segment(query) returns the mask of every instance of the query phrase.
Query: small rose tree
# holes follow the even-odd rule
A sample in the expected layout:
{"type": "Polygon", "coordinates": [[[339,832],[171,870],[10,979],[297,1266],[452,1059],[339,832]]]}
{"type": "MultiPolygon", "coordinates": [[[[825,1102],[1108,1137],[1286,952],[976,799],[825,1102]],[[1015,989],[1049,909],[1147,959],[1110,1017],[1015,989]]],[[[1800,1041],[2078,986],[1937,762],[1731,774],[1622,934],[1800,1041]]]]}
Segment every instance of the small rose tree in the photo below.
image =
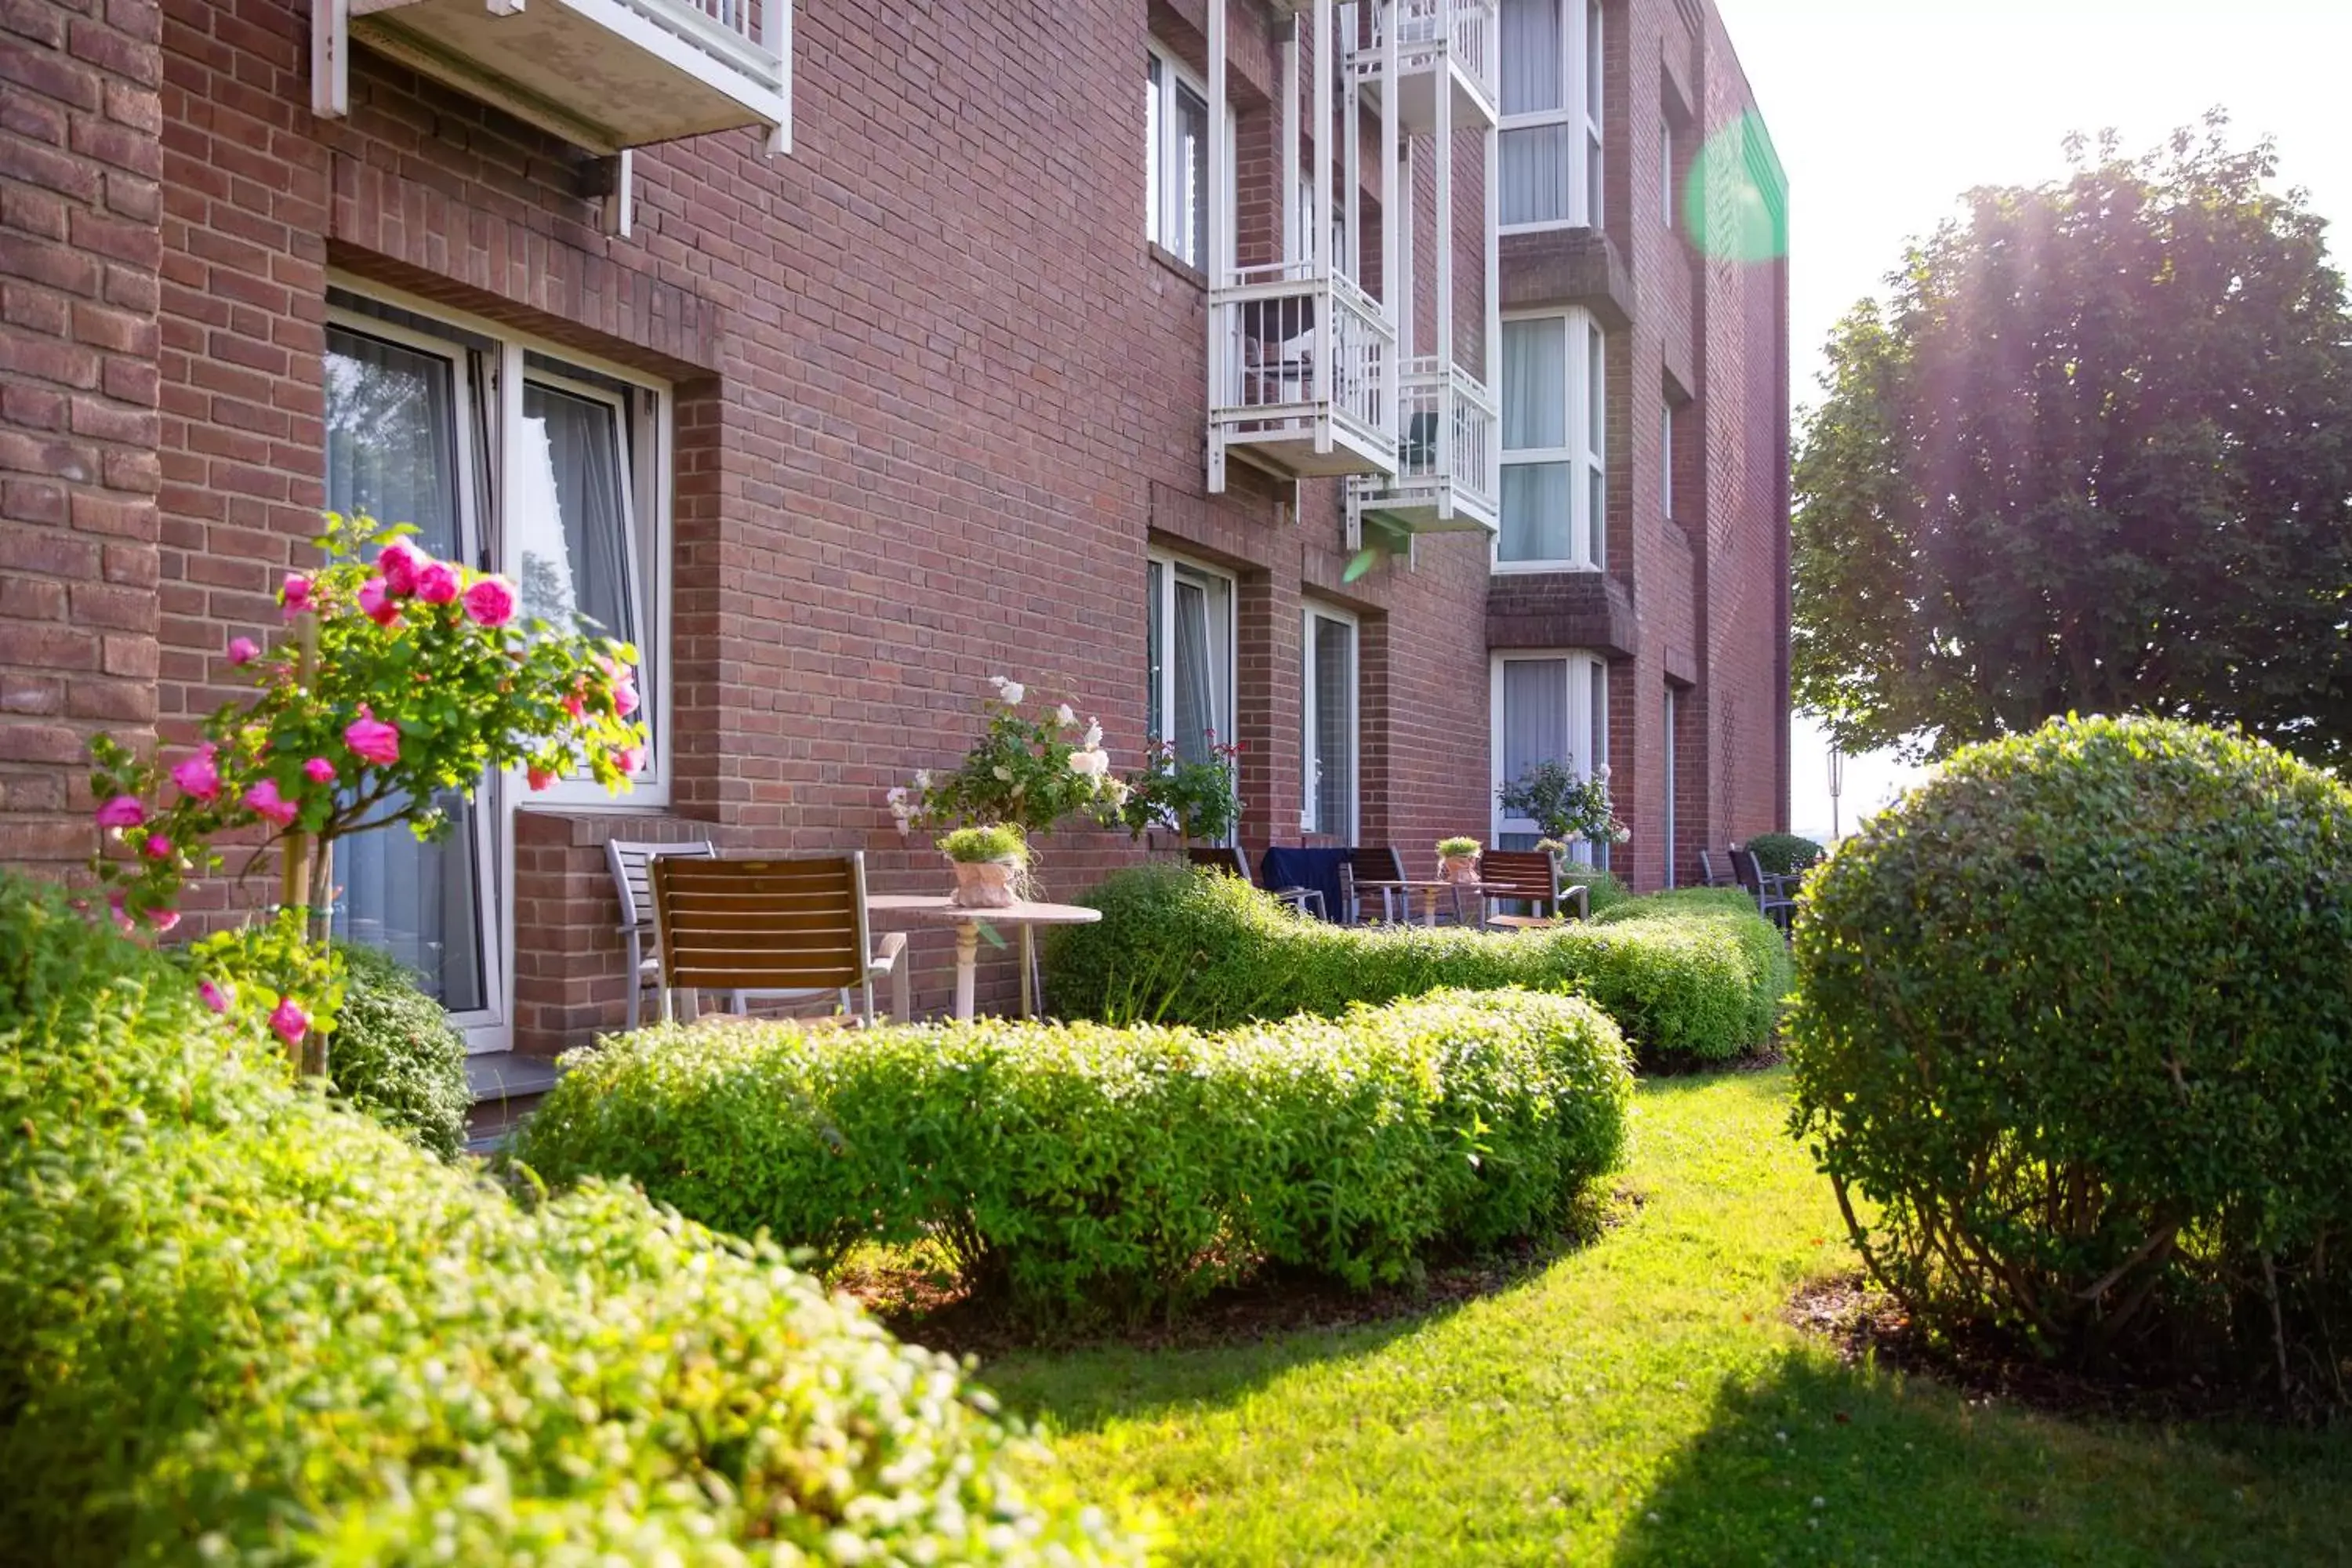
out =
{"type": "Polygon", "coordinates": [[[205,999],[219,1011],[239,1006],[263,1014],[307,1072],[322,1072],[340,977],[326,941],[333,843],[355,834],[404,822],[423,842],[441,837],[450,826],[440,802],[450,791],[469,795],[488,770],[524,769],[531,790],[584,773],[614,792],[627,789],[644,756],[632,647],[516,616],[516,591],[505,578],[433,559],[410,541],[413,529],[329,514],[320,571],[287,576],[279,596],[290,635],[266,650],[243,637],[230,643],[229,658],[255,679],[254,695],[225,705],[202,722],[199,746],[168,766],[101,734],[92,743],[97,822],[106,834],[93,865],[115,920],[127,930],[172,931],[185,882],[224,866],[224,840],[257,830],[238,881],[270,850],[279,856],[280,894],[267,923],[208,939],[194,949],[205,999]]]}
{"type": "Polygon", "coordinates": [[[1017,827],[1033,841],[1069,816],[1082,816],[1107,826],[1115,824],[1128,798],[1128,784],[1111,774],[1099,722],[1089,718],[1084,724],[1066,701],[1041,719],[1024,715],[1028,692],[1022,683],[999,675],[990,679],[996,694],[984,701],[988,727],[960,766],[949,773],[918,772],[910,785],[893,787],[885,802],[902,837],[910,830],[1003,826],[1017,827]]]}
{"type": "Polygon", "coordinates": [[[1243,745],[1218,743],[1213,731],[1208,736],[1208,755],[1201,760],[1183,759],[1171,742],[1155,738],[1148,742],[1145,768],[1127,777],[1127,795],[1119,816],[1133,838],[1139,840],[1153,827],[1174,832],[1181,840],[1223,844],[1230,842],[1239,821],[1238,769],[1243,745]]]}
{"type": "Polygon", "coordinates": [[[1598,845],[1625,843],[1631,835],[1615,816],[1609,787],[1610,769],[1606,763],[1598,764],[1590,774],[1580,777],[1561,761],[1547,760],[1531,765],[1520,777],[1497,788],[1497,800],[1508,815],[1535,822],[1546,839],[1559,844],[1563,854],[1566,844],[1580,839],[1598,845]]]}

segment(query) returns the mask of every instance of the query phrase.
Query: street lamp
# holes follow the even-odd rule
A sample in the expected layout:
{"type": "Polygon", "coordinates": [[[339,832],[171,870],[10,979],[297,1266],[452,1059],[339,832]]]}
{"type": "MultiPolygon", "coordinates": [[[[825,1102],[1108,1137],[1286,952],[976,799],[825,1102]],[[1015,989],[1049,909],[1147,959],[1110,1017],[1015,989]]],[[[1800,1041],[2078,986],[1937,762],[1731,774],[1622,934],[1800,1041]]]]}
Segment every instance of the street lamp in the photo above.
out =
{"type": "Polygon", "coordinates": [[[1832,741],[1828,751],[1828,789],[1832,811],[1832,844],[1842,837],[1840,821],[1840,796],[1842,793],[1844,757],[1839,746],[1832,741]]]}

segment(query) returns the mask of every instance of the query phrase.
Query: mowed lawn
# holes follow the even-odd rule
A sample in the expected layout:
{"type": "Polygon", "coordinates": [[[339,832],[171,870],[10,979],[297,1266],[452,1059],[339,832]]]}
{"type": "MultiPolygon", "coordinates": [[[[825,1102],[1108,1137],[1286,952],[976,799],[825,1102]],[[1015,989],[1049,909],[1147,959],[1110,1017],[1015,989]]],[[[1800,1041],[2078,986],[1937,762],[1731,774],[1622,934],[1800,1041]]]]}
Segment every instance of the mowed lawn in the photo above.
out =
{"type": "Polygon", "coordinates": [[[982,1368],[1010,1406],[1044,1424],[1087,1491],[1136,1496],[1159,1516],[1171,1562],[1231,1563],[1989,1564],[2352,1563],[2352,1435],[2079,1422],[1974,1403],[1926,1380],[1847,1366],[1782,1322],[1783,1304],[1806,1279],[1854,1267],[1827,1186],[1783,1132],[1788,1081],[1780,1071],[1645,1083],[1624,1187],[1642,1199],[1637,1215],[1506,1293],[1405,1321],[1208,1349],[1018,1353],[982,1368]]]}

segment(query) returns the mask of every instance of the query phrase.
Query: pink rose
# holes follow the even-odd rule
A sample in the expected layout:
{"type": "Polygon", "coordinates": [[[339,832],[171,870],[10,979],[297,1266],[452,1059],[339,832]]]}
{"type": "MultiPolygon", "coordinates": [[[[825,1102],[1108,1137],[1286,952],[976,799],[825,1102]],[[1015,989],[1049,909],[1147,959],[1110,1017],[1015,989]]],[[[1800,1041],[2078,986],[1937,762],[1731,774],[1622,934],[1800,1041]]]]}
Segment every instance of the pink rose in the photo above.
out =
{"type": "Polygon", "coordinates": [[[626,719],[637,710],[641,703],[640,695],[633,684],[625,679],[614,686],[613,693],[615,712],[620,718],[626,719]]]}
{"type": "Polygon", "coordinates": [[[306,1011],[291,996],[281,996],[268,1017],[269,1026],[289,1047],[299,1045],[309,1030],[310,1020],[306,1011]]]}
{"type": "Polygon", "coordinates": [[[456,568],[445,563],[435,561],[423,566],[415,575],[415,595],[425,603],[436,605],[450,603],[458,597],[461,584],[459,575],[456,568]]]}
{"type": "Polygon", "coordinates": [[[233,666],[241,667],[255,658],[260,651],[257,645],[250,638],[240,637],[232,639],[227,646],[226,656],[233,666]]]}
{"type": "Polygon", "coordinates": [[[625,774],[634,774],[643,767],[646,756],[646,748],[641,745],[629,745],[616,749],[612,754],[612,762],[625,774]]]}
{"type": "Polygon", "coordinates": [[[304,772],[314,782],[327,784],[336,779],[336,771],[332,763],[322,756],[314,756],[305,763],[304,772]]]}
{"type": "Polygon", "coordinates": [[[346,728],[343,737],[352,752],[367,763],[379,766],[388,766],[397,762],[399,755],[399,732],[395,726],[374,719],[370,707],[363,704],[360,710],[360,717],[346,728]]]}
{"type": "Polygon", "coordinates": [[[182,916],[174,910],[165,908],[147,910],[144,917],[150,926],[159,933],[168,933],[180,922],[182,916]]]}
{"type": "Polygon", "coordinates": [[[284,580],[280,595],[286,618],[289,620],[312,607],[312,582],[308,576],[298,574],[289,574],[284,580]]]}
{"type": "Polygon", "coordinates": [[[127,829],[141,826],[145,820],[144,807],[134,796],[124,795],[111,798],[100,806],[95,815],[96,825],[104,829],[127,829]]]}
{"type": "Polygon", "coordinates": [[[120,892],[109,894],[108,904],[110,917],[117,928],[125,934],[131,934],[135,928],[125,908],[124,895],[120,892]]]}
{"type": "Polygon", "coordinates": [[[142,853],[149,858],[158,860],[167,859],[173,854],[173,844],[169,837],[158,832],[149,836],[142,846],[142,853]]]}
{"type": "Polygon", "coordinates": [[[526,771],[529,788],[534,792],[543,791],[556,782],[557,775],[553,772],[532,765],[526,771]]]}
{"type": "Polygon", "coordinates": [[[463,595],[466,612],[477,624],[494,629],[503,626],[510,621],[515,612],[516,599],[512,585],[503,576],[490,575],[478,580],[463,595]]]}
{"type": "Polygon", "coordinates": [[[381,626],[389,627],[399,616],[399,609],[389,595],[385,580],[381,577],[371,577],[362,587],[358,595],[359,605],[364,614],[381,626]]]}
{"type": "Polygon", "coordinates": [[[416,591],[421,572],[432,559],[405,540],[394,540],[380,551],[376,563],[377,571],[383,576],[388,593],[395,598],[411,596],[416,591]]]}
{"type": "Polygon", "coordinates": [[[220,777],[214,759],[217,749],[214,743],[206,742],[197,753],[176,765],[172,771],[172,777],[176,786],[189,797],[208,803],[216,799],[220,792],[220,777]]]}
{"type": "Polygon", "coordinates": [[[242,804],[257,815],[282,827],[291,826],[299,815],[299,805],[283,798],[274,779],[265,779],[248,789],[242,798],[242,804]]]}
{"type": "Polygon", "coordinates": [[[200,996],[207,1007],[216,1014],[226,1014],[231,1006],[233,993],[211,980],[207,979],[200,982],[198,988],[200,996]]]}
{"type": "Polygon", "coordinates": [[[569,715],[575,720],[583,720],[585,716],[585,700],[576,689],[564,699],[562,705],[569,715]]]}

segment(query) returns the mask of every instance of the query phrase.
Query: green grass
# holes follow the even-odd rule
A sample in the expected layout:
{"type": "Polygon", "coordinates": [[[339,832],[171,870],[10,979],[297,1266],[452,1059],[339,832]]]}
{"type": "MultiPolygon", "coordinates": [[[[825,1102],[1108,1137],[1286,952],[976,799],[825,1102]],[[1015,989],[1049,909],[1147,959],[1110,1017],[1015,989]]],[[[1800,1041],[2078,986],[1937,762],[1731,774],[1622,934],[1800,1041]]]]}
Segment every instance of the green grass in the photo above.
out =
{"type": "Polygon", "coordinates": [[[1174,1563],[1286,1563],[1953,1564],[2352,1563],[2352,1438],[2270,1430],[2084,1423],[1970,1402],[1930,1382],[1843,1365],[1781,1322],[1782,1305],[1804,1279],[1854,1267],[1827,1188],[1781,1131],[1789,1087],[1775,1072],[1645,1083],[1625,1185],[1643,1201],[1631,1220],[1511,1290],[1455,1310],[1381,1325],[1196,1350],[1100,1349],[1006,1356],[982,1370],[1011,1407],[1042,1420],[1088,1491],[1130,1490],[1156,1509],[1174,1563]]]}

